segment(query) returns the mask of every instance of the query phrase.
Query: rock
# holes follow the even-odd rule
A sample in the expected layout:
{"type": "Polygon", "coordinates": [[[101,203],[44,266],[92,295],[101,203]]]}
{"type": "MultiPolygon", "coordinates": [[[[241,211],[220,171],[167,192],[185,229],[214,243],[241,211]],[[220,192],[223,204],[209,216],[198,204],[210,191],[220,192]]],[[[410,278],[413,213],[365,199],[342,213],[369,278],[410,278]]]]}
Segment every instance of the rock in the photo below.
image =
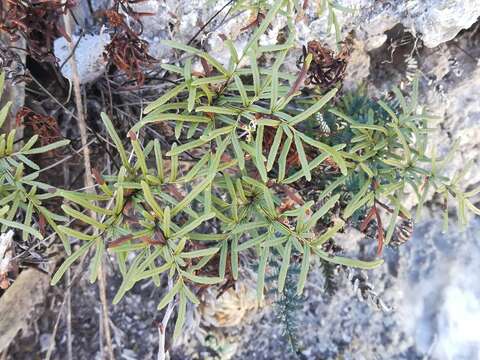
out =
{"type": "Polygon", "coordinates": [[[480,15],[480,8],[478,0],[453,1],[449,0],[432,0],[430,1],[417,1],[410,9],[408,4],[406,7],[410,13],[410,17],[417,32],[422,34],[424,44],[428,47],[435,47],[445,42],[453,39],[461,30],[466,29],[473,25],[477,20],[480,15]]]}
{"type": "MultiPolygon", "coordinates": [[[[417,226],[414,236],[408,243],[397,250],[386,249],[386,265],[368,273],[369,281],[379,295],[388,305],[393,307],[393,311],[385,313],[373,306],[359,301],[351,285],[345,276],[339,276],[339,291],[330,299],[322,290],[324,279],[318,266],[312,267],[307,284],[303,309],[297,312],[303,359],[371,359],[380,353],[382,359],[417,359],[426,356],[436,359],[477,359],[480,355],[480,341],[476,329],[480,315],[480,285],[476,275],[480,270],[480,238],[473,235],[480,232],[480,221],[475,220],[465,234],[452,225],[447,235],[441,232],[441,223],[437,221],[428,221],[417,226]]],[[[252,323],[237,330],[239,350],[234,359],[250,358],[261,359],[291,359],[292,355],[288,350],[289,346],[282,337],[282,328],[271,309],[265,309],[252,323]]]]}
{"type": "Polygon", "coordinates": [[[0,352],[3,352],[13,340],[16,334],[21,330],[26,328],[30,322],[35,320],[40,314],[38,310],[41,308],[45,300],[46,294],[49,287],[50,276],[33,268],[28,268],[20,273],[14,282],[2,296],[0,300],[0,352]]]}
{"type": "MultiPolygon", "coordinates": [[[[477,0],[458,1],[442,0],[385,1],[364,0],[345,0],[340,2],[342,6],[351,10],[347,11],[336,10],[335,14],[342,25],[342,31],[344,36],[353,29],[359,39],[366,41],[366,48],[370,50],[380,47],[386,39],[384,33],[398,24],[410,29],[414,33],[420,35],[426,47],[435,47],[454,38],[461,30],[466,29],[473,25],[480,15],[480,7],[477,0]]],[[[310,21],[311,37],[325,38],[328,33],[327,29],[328,25],[326,12],[320,19],[314,19],[318,13],[317,3],[312,2],[311,6],[314,10],[310,12],[310,21]]]]}
{"type": "Polygon", "coordinates": [[[370,57],[365,48],[365,43],[355,40],[353,46],[351,55],[350,60],[347,65],[346,76],[343,85],[346,90],[352,90],[358,87],[359,84],[367,80],[370,74],[370,57]]]}
{"type": "MultiPolygon", "coordinates": [[[[427,47],[435,47],[453,38],[463,29],[469,28],[480,15],[480,7],[477,0],[456,1],[446,0],[381,1],[371,0],[344,0],[340,2],[345,10],[334,10],[342,32],[342,38],[353,30],[358,40],[363,42],[362,47],[367,51],[379,48],[388,37],[384,33],[400,23],[414,34],[419,35],[427,47]]],[[[166,61],[172,60],[170,49],[162,44],[161,40],[172,39],[185,44],[194,37],[198,30],[226,5],[220,2],[212,3],[207,0],[183,1],[170,0],[163,2],[149,0],[132,5],[136,11],[153,14],[149,16],[143,16],[144,31],[141,37],[150,43],[150,54],[159,60],[166,61]]],[[[240,53],[254,30],[240,30],[256,17],[256,12],[240,11],[232,16],[227,16],[228,6],[195,39],[204,44],[208,51],[226,66],[230,57],[228,50],[219,37],[220,33],[233,40],[240,53]]],[[[319,39],[334,47],[336,42],[334,32],[328,25],[328,9],[320,14],[318,2],[311,1],[303,16],[296,20],[296,48],[300,49],[308,40],[319,39]]],[[[107,43],[103,37],[92,36],[89,40],[82,41],[81,46],[77,51],[80,71],[86,82],[90,81],[101,74],[104,64],[100,58],[103,52],[102,43],[107,43]]],[[[261,36],[260,41],[262,45],[275,44],[280,30],[286,25],[286,19],[282,16],[277,16],[272,23],[271,29],[266,34],[261,36]]],[[[99,11],[107,6],[104,0],[92,1],[94,11],[99,11]]],[[[56,45],[55,54],[61,59],[65,59],[65,52],[59,52],[56,45]]],[[[66,45],[65,40],[58,40],[60,49],[66,45]]],[[[69,71],[65,68],[64,73],[69,77],[69,71]]]]}
{"type": "MultiPolygon", "coordinates": [[[[76,48],[75,55],[81,85],[95,80],[104,73],[106,64],[106,62],[103,57],[104,48],[110,41],[110,35],[106,33],[103,33],[99,35],[84,35],[76,48]]],[[[54,41],[54,51],[55,55],[59,60],[60,65],[67,60],[71,53],[69,45],[66,39],[62,37],[54,41]]],[[[72,70],[68,60],[62,68],[62,75],[71,80],[72,78],[72,70]]],[[[75,44],[78,40],[78,36],[73,36],[72,40],[75,44]]]]}

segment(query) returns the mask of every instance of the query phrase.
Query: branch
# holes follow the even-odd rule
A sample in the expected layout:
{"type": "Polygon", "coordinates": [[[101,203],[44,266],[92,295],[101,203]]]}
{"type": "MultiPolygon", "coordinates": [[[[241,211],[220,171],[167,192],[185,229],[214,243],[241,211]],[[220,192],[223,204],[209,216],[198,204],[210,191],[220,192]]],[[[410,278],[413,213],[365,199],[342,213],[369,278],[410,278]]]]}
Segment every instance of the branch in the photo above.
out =
{"type": "MultiPolygon", "coordinates": [[[[77,113],[77,123],[79,128],[82,146],[83,148],[83,157],[85,172],[85,176],[84,181],[87,191],[95,192],[95,186],[92,175],[92,170],[90,158],[90,149],[87,144],[88,140],[87,133],[87,126],[83,109],[81,91],[77,65],[75,57],[75,44],[70,41],[69,44],[72,56],[69,60],[72,71],[72,77],[77,113]]],[[[110,330],[106,291],[106,280],[102,262],[98,268],[98,274],[100,299],[102,306],[103,327],[107,344],[108,355],[109,359],[114,360],[114,355],[110,330]]],[[[71,32],[72,25],[70,18],[70,13],[66,12],[64,15],[65,30],[67,35],[72,39],[71,32]]],[[[92,211],[91,215],[94,219],[97,215],[92,211]]]]}
{"type": "MultiPolygon", "coordinates": [[[[167,326],[174,309],[175,305],[175,299],[172,300],[168,305],[162,321],[158,326],[159,338],[159,348],[158,353],[157,360],[165,360],[168,352],[165,349],[165,344],[166,332],[167,326]]],[[[173,280],[170,278],[168,281],[168,292],[173,288],[173,280]]]]}

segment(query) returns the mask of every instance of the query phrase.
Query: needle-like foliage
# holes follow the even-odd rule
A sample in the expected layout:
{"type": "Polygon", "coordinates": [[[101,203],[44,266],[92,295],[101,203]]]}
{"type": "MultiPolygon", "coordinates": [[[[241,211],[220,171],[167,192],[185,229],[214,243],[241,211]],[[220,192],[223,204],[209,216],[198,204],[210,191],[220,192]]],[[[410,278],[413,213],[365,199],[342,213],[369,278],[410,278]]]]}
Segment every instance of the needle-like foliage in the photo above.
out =
{"type": "MultiPolygon", "coordinates": [[[[48,224],[56,233],[58,229],[57,222],[67,221],[64,216],[53,213],[43,206],[43,202],[55,196],[51,193],[52,187],[37,180],[42,169],[32,160],[31,156],[48,152],[68,144],[68,140],[59,141],[45,146],[35,147],[38,141],[38,135],[33,136],[20,147],[16,147],[16,130],[14,129],[7,133],[0,133],[0,232],[5,232],[7,228],[13,228],[22,232],[23,241],[27,241],[32,237],[39,239],[43,238],[42,232],[48,224]]],[[[11,102],[7,102],[5,106],[0,110],[0,129],[4,124],[10,110],[11,102]]],[[[3,72],[0,76],[0,99],[4,87],[5,75],[3,72]]],[[[68,254],[70,250],[69,243],[64,235],[59,232],[68,254]]]]}
{"type": "MultiPolygon", "coordinates": [[[[96,194],[58,190],[55,194],[66,199],[62,209],[72,220],[71,227],[51,225],[59,235],[81,240],[84,244],[65,260],[52,279],[53,285],[59,281],[69,266],[92,249],[94,253],[90,268],[90,280],[95,281],[101,260],[107,250],[115,255],[123,281],[113,301],[117,304],[136,283],[152,279],[158,287],[166,275],[171,285],[159,304],[159,310],[173,302],[179,305],[174,335],[178,337],[186,317],[187,303],[199,304],[198,289],[239,279],[240,269],[244,256],[258,261],[257,286],[258,301],[263,299],[267,269],[273,254],[281,254],[277,282],[280,294],[284,291],[293,256],[300,269],[294,291],[301,296],[307,280],[312,257],[319,257],[323,262],[370,270],[382,264],[381,249],[391,241],[399,219],[413,218],[409,210],[402,205],[405,193],[413,190],[418,196],[420,209],[431,190],[457,201],[460,221],[466,223],[466,210],[480,213],[470,200],[479,190],[463,193],[459,185],[465,170],[450,180],[442,175],[442,169],[448,165],[449,157],[437,160],[434,148],[428,146],[430,117],[418,111],[418,86],[416,82],[407,97],[395,88],[396,101],[372,101],[360,92],[340,95],[337,87],[324,94],[300,92],[299,77],[282,71],[282,65],[296,38],[291,1],[276,0],[240,53],[229,38],[224,41],[230,50],[230,62],[224,65],[202,50],[171,40],[163,44],[186,54],[184,66],[162,65],[166,70],[179,76],[176,85],[146,107],[143,118],[128,132],[128,147],[108,116],[102,113],[102,120],[121,161],[120,171],[112,175],[95,174],[98,185],[96,194]],[[351,225],[366,230],[371,222],[377,222],[378,258],[366,260],[338,256],[327,249],[335,235],[351,225]],[[260,46],[259,39],[276,16],[286,16],[288,37],[283,44],[260,46]],[[161,122],[173,123],[177,141],[168,148],[161,149],[159,139],[150,139],[145,129],[161,122]],[[316,200],[303,199],[299,194],[307,186],[315,186],[316,200]],[[260,60],[267,54],[275,60],[271,66],[264,66],[260,60]],[[203,73],[193,70],[195,64],[202,64],[203,73]],[[247,60],[248,67],[239,66],[247,60]]],[[[12,149],[12,136],[0,138],[1,166],[5,167],[1,192],[24,194],[20,201],[10,194],[2,205],[13,200],[14,206],[1,209],[0,222],[9,226],[19,206],[24,206],[28,219],[32,210],[22,200],[27,197],[34,199],[36,188],[45,188],[34,182],[35,174],[22,178],[22,162],[35,169],[26,156],[34,151],[30,140],[17,154],[12,149]],[[17,184],[29,184],[28,190],[17,184]]],[[[15,225],[30,234],[39,235],[27,222],[15,225]]],[[[310,55],[304,60],[307,64],[312,60],[310,55]]]]}

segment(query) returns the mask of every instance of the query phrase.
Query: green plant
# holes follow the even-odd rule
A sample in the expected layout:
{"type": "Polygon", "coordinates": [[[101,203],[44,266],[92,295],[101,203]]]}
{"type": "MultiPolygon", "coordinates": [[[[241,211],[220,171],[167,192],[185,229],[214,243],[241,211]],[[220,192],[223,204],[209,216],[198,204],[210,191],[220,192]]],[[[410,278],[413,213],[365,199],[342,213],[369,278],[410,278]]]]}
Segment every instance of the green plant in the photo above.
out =
{"type": "MultiPolygon", "coordinates": [[[[146,107],[144,117],[128,132],[129,146],[125,144],[110,118],[102,113],[102,120],[121,160],[120,171],[111,175],[96,173],[97,194],[60,190],[35,197],[41,200],[55,195],[66,199],[62,209],[71,219],[71,226],[51,224],[53,229],[64,239],[68,237],[83,241],[82,245],[65,260],[51,280],[55,285],[75,261],[95,248],[90,268],[90,280],[95,282],[101,260],[107,250],[114,254],[123,280],[112,302],[117,303],[136,283],[151,279],[159,287],[164,274],[171,285],[157,308],[179,303],[174,337],[182,330],[188,301],[198,305],[197,289],[240,277],[241,255],[258,259],[257,290],[259,302],[263,297],[267,267],[274,252],[282,255],[277,280],[279,294],[284,292],[294,252],[300,268],[294,292],[301,295],[307,279],[312,256],[318,256],[323,262],[370,270],[382,264],[383,259],[359,260],[338,256],[329,250],[333,237],[350,225],[366,229],[371,222],[376,221],[379,256],[383,245],[390,242],[399,217],[411,218],[411,214],[402,204],[404,192],[410,188],[417,194],[421,208],[430,189],[458,200],[460,221],[466,223],[466,209],[479,213],[469,199],[479,191],[462,193],[458,185],[465,172],[460,173],[451,181],[439,172],[449,159],[438,160],[434,152],[428,153],[429,116],[418,114],[418,86],[416,82],[407,99],[398,89],[394,89],[397,101],[372,101],[361,91],[339,97],[337,87],[322,96],[314,91],[302,94],[296,77],[280,71],[284,60],[293,43],[295,33],[292,2],[276,0],[240,55],[230,40],[225,41],[231,52],[230,64],[224,66],[204,51],[173,41],[164,41],[170,47],[186,52],[188,56],[183,67],[164,64],[165,69],[178,76],[178,84],[146,107]],[[288,37],[284,44],[259,46],[258,40],[276,16],[286,16],[288,26],[288,37]],[[168,149],[161,149],[159,138],[149,139],[144,129],[160,122],[175,124],[176,142],[168,149]],[[308,183],[315,188],[315,200],[305,201],[299,194],[308,183]],[[275,60],[271,67],[261,66],[258,59],[270,52],[275,60]],[[191,71],[194,59],[202,59],[204,75],[191,71]],[[246,58],[250,62],[248,67],[241,69],[240,64],[246,58]],[[389,219],[385,235],[381,219],[389,219]],[[380,215],[380,208],[386,209],[388,214],[380,215]]],[[[0,189],[12,194],[13,184],[27,184],[29,190],[13,190],[32,199],[36,189],[49,190],[48,186],[34,182],[35,175],[13,177],[8,169],[9,183],[0,189]]],[[[19,153],[12,153],[13,136],[4,140],[9,154],[35,169],[24,156],[65,144],[32,150],[30,140],[19,153]]],[[[41,235],[27,223],[15,225],[32,234],[41,235]]],[[[20,163],[2,159],[5,168],[21,168],[20,163]]],[[[17,203],[28,211],[21,198],[17,203]]],[[[64,219],[52,214],[50,219],[64,219]]]]}
{"type": "MultiPolygon", "coordinates": [[[[284,288],[282,292],[278,293],[273,285],[271,285],[274,298],[274,308],[276,317],[282,327],[283,336],[294,356],[301,359],[306,357],[302,353],[301,337],[299,333],[300,324],[298,320],[298,314],[303,308],[305,301],[305,297],[296,291],[296,286],[301,269],[297,263],[293,263],[290,267],[287,272],[286,280],[284,288]]],[[[272,284],[277,279],[281,264],[277,259],[273,259],[270,265],[272,272],[266,279],[267,284],[272,284]]]]}
{"type": "MultiPolygon", "coordinates": [[[[37,180],[42,170],[39,166],[31,160],[31,156],[48,152],[68,144],[68,140],[59,141],[55,143],[39,147],[34,147],[38,140],[38,134],[31,137],[23,146],[16,148],[15,143],[16,130],[12,129],[8,134],[0,133],[0,215],[1,233],[5,232],[7,228],[13,228],[21,230],[24,242],[32,236],[38,239],[42,239],[43,235],[36,227],[44,230],[48,223],[53,231],[57,232],[62,240],[67,252],[70,253],[70,245],[67,239],[58,229],[57,223],[67,221],[65,217],[51,212],[42,203],[55,196],[52,192],[53,187],[37,180]]],[[[4,124],[10,111],[11,102],[7,102],[5,106],[0,110],[0,129],[4,124]]],[[[0,99],[4,87],[5,75],[3,72],[0,76],[0,99]]]]}
{"type": "Polygon", "coordinates": [[[409,102],[398,89],[394,89],[399,106],[383,101],[373,102],[361,93],[346,95],[338,100],[336,88],[323,95],[299,96],[298,89],[290,90],[296,78],[279,70],[293,41],[294,31],[291,3],[285,10],[283,0],[275,2],[242,53],[238,54],[231,40],[225,40],[231,52],[231,62],[225,67],[205,52],[171,40],[163,43],[189,54],[183,67],[164,64],[165,69],[179,76],[178,84],[146,107],[145,116],[129,132],[131,151],[127,151],[111,120],[104,114],[102,119],[118,151],[122,165],[117,175],[97,176],[99,194],[81,194],[61,190],[57,192],[73,205],[64,205],[63,209],[67,215],[91,229],[91,233],[62,226],[58,229],[66,235],[85,241],[83,245],[65,261],[53,278],[52,283],[57,283],[68,267],[91,248],[95,248],[91,269],[91,281],[95,280],[100,260],[107,247],[115,254],[123,281],[113,301],[117,302],[139,281],[151,279],[159,286],[161,274],[167,274],[174,284],[159,303],[160,310],[173,301],[178,301],[178,313],[174,336],[181,331],[188,301],[199,304],[195,291],[199,287],[221,283],[229,270],[235,280],[239,275],[239,253],[258,257],[258,300],[263,298],[266,269],[273,250],[282,256],[278,277],[278,292],[284,291],[293,251],[301,260],[296,292],[301,294],[308,276],[311,256],[317,256],[325,262],[366,269],[374,268],[383,263],[382,259],[365,261],[346,258],[329,253],[323,246],[348,225],[358,226],[377,219],[379,255],[383,245],[390,242],[398,216],[411,218],[410,212],[402,206],[403,195],[409,186],[418,194],[421,209],[429,188],[458,200],[460,219],[465,223],[465,208],[480,213],[468,199],[477,192],[463,194],[457,186],[462,174],[450,181],[439,173],[442,166],[449,162],[427,154],[429,116],[417,114],[418,88],[415,84],[409,102]],[[287,17],[290,36],[284,44],[261,47],[256,44],[274,17],[280,14],[287,17]],[[292,193],[293,187],[303,181],[314,183],[322,178],[323,186],[315,201],[299,201],[296,207],[285,209],[281,194],[292,193]],[[157,139],[149,140],[142,133],[143,128],[166,121],[175,123],[175,132],[178,142],[164,153],[157,139]],[[273,52],[275,61],[271,68],[262,68],[257,61],[265,52],[273,52]],[[203,59],[204,76],[192,75],[193,58],[203,59]],[[389,223],[384,234],[378,207],[388,209],[389,223]],[[250,60],[250,67],[240,68],[239,63],[246,57],[250,60]],[[323,117],[323,128],[329,131],[318,131],[319,117],[323,117]],[[86,216],[82,209],[95,213],[95,217],[86,216]]]}

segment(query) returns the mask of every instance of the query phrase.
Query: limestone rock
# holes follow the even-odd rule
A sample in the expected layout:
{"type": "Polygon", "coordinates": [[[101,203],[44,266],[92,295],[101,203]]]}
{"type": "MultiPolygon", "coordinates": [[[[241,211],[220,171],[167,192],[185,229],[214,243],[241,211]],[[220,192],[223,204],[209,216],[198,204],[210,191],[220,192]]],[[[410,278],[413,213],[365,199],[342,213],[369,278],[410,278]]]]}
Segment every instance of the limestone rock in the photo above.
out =
{"type": "MultiPolygon", "coordinates": [[[[79,43],[75,52],[75,57],[79,74],[80,83],[87,83],[95,80],[104,73],[106,63],[103,57],[104,47],[110,42],[110,37],[106,32],[99,35],[87,35],[83,36],[79,43]]],[[[60,63],[62,63],[67,60],[71,53],[69,44],[65,38],[61,37],[56,40],[54,44],[54,52],[60,63]]],[[[62,68],[62,74],[68,79],[72,80],[72,70],[68,60],[62,68]]],[[[78,37],[74,36],[72,40],[75,44],[78,40],[78,37]]]]}

